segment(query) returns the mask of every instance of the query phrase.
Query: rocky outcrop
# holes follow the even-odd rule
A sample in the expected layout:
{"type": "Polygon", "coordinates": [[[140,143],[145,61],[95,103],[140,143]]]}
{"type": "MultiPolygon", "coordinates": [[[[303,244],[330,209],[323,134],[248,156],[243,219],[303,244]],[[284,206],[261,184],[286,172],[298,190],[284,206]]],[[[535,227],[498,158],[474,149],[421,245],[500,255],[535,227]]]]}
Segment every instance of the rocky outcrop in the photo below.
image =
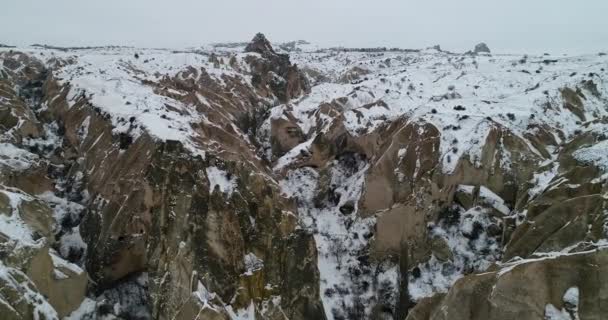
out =
{"type": "MultiPolygon", "coordinates": [[[[48,301],[60,318],[78,308],[86,292],[93,300],[93,307],[79,312],[98,314],[110,313],[121,317],[148,316],[160,319],[188,319],[201,314],[227,320],[230,314],[251,307],[262,317],[275,320],[280,314],[293,318],[324,318],[324,313],[319,301],[315,246],[311,235],[295,231],[296,217],[289,201],[281,197],[276,186],[239,130],[237,119],[243,113],[254,113],[264,101],[255,90],[240,79],[225,79],[225,84],[233,88],[231,95],[219,95],[216,81],[202,71],[186,70],[201,75],[198,81],[189,81],[186,74],[163,79],[164,87],[155,89],[161,94],[172,94],[177,101],[194,102],[207,110],[207,117],[213,121],[228,117],[231,122],[222,124],[234,134],[229,137],[209,122],[196,126],[201,145],[220,139],[227,143],[216,154],[224,159],[214,158],[210,152],[202,159],[178,141],[160,141],[146,133],[134,138],[137,119],[117,119],[96,106],[85,95],[71,97],[72,86],[53,76],[40,77],[36,74],[13,74],[3,93],[13,105],[3,103],[5,130],[19,146],[26,139],[35,139],[49,134],[41,123],[59,123],[61,144],[30,154],[24,151],[22,163],[29,165],[43,156],[47,165],[62,166],[56,180],[52,178],[47,189],[29,187],[23,182],[33,180],[27,173],[17,175],[14,167],[5,167],[1,173],[8,174],[2,183],[21,188],[32,194],[32,201],[21,203],[20,217],[34,233],[52,243],[58,237],[72,237],[72,228],[79,230],[86,244],[85,265],[91,280],[78,267],[67,262],[55,266],[50,262],[69,258],[77,262],[83,261],[68,241],[57,242],[67,255],[62,258],[46,249],[32,253],[30,278],[40,294],[49,295],[51,291],[65,292],[65,296],[54,294],[48,301]],[[64,217],[55,222],[45,201],[56,202],[58,194],[78,202],[67,206],[84,206],[87,214],[64,217]],[[35,101],[24,101],[12,88],[16,84],[22,94],[31,81],[36,81],[35,101]],[[128,132],[116,134],[114,120],[131,122],[128,132]],[[247,262],[247,256],[259,257],[262,264],[254,269],[247,262]],[[228,102],[234,108],[216,109],[216,104],[228,102]],[[120,309],[106,307],[109,301],[123,305],[120,309]],[[190,90],[190,96],[174,95],[178,90],[190,90]],[[53,156],[59,146],[65,160],[53,156]],[[252,97],[248,102],[239,100],[245,95],[252,97]],[[54,192],[54,196],[41,196],[45,192],[54,192]],[[70,185],[64,190],[64,181],[70,185]]],[[[40,64],[26,55],[13,53],[4,62],[10,72],[40,64]]],[[[297,72],[284,57],[275,56],[288,65],[278,67],[297,72]]],[[[18,318],[28,319],[33,312],[24,310],[18,318]]],[[[55,67],[69,65],[71,61],[57,60],[55,67]]],[[[21,256],[10,259],[22,263],[27,260],[21,256]]]]}
{"type": "Polygon", "coordinates": [[[298,318],[308,314],[323,317],[317,302],[319,292],[315,285],[315,252],[311,237],[294,231],[293,217],[284,201],[262,174],[250,176],[251,168],[233,163],[225,163],[218,159],[199,160],[199,167],[192,167],[193,159],[183,158],[184,151],[177,146],[166,145],[154,160],[156,164],[148,176],[151,181],[153,206],[151,213],[153,217],[150,244],[150,261],[155,261],[154,267],[148,267],[154,277],[172,277],[151,290],[160,293],[154,307],[158,317],[164,318],[181,309],[183,296],[187,301],[197,284],[193,275],[200,274],[200,282],[209,290],[216,293],[221,301],[230,301],[233,309],[246,309],[252,301],[261,302],[274,296],[281,296],[285,301],[283,305],[275,306],[298,318]],[[205,168],[222,166],[238,185],[236,189],[228,193],[200,178],[197,173],[205,172],[205,168]],[[261,269],[251,270],[245,258],[248,254],[258,258],[262,261],[261,269]],[[292,265],[296,256],[300,257],[300,263],[292,265]],[[183,190],[197,190],[192,194],[185,194],[183,190]],[[301,257],[310,260],[306,263],[302,263],[301,257]]]}
{"type": "Polygon", "coordinates": [[[270,119],[270,141],[272,153],[275,159],[279,158],[299,144],[304,142],[306,137],[299,126],[297,124],[297,120],[290,113],[286,113],[278,118],[274,118],[270,119]]]}
{"type": "Polygon", "coordinates": [[[272,47],[271,43],[266,39],[265,35],[261,33],[257,33],[249,44],[245,48],[245,52],[254,52],[264,56],[276,55],[276,53],[272,47]]]}
{"type": "Polygon", "coordinates": [[[0,250],[2,274],[0,281],[4,282],[0,298],[4,305],[15,310],[7,310],[15,319],[30,318],[39,313],[39,317],[50,319],[55,315],[62,317],[77,309],[84,298],[88,281],[86,271],[60,257],[58,253],[51,248],[55,240],[53,232],[55,227],[50,208],[44,203],[28,196],[5,190],[0,192],[0,217],[4,225],[0,233],[0,250]],[[48,300],[38,298],[43,296],[48,300]],[[5,227],[13,225],[10,229],[5,227]]]}
{"type": "Polygon", "coordinates": [[[474,49],[473,52],[477,54],[480,53],[491,53],[490,49],[489,48],[486,44],[482,42],[482,43],[477,44],[474,49]]]}
{"type": "MultiPolygon", "coordinates": [[[[599,143],[594,135],[582,135],[565,145],[558,157],[559,163],[554,166],[559,169],[549,183],[537,194],[527,192],[518,196],[517,207],[526,214],[525,220],[510,228],[506,223],[502,240],[506,244],[501,262],[489,268],[488,272],[467,276],[457,281],[445,297],[440,295],[430,300],[421,301],[411,312],[407,319],[506,319],[519,318],[530,319],[545,318],[552,319],[562,314],[567,319],[599,319],[604,311],[601,307],[605,289],[600,285],[601,279],[600,271],[606,252],[606,203],[605,199],[606,185],[600,169],[578,159],[575,151],[585,145],[599,143]]],[[[551,169],[541,168],[545,172],[551,169]]]]}
{"type": "MultiPolygon", "coordinates": [[[[121,152],[106,123],[100,130],[107,133],[107,140],[91,141],[100,150],[115,150],[103,159],[90,152],[84,154],[86,169],[90,173],[89,192],[96,194],[96,201],[83,222],[82,232],[88,244],[87,268],[100,288],[107,288],[133,273],[146,272],[154,279],[166,279],[150,286],[152,317],[161,319],[179,317],[187,320],[191,312],[205,309],[205,303],[192,294],[201,286],[217,297],[209,303],[220,309],[229,303],[234,310],[249,308],[250,302],[261,303],[275,296],[281,296],[285,301],[275,307],[296,318],[309,314],[322,317],[323,313],[319,306],[315,275],[315,251],[310,251],[312,238],[295,233],[289,206],[273,188],[265,173],[254,164],[216,159],[195,157],[178,142],[170,140],[161,145],[150,137],[141,137],[121,152]],[[263,260],[266,267],[260,276],[265,281],[249,283],[244,257],[252,252],[263,260]],[[290,256],[309,257],[311,264],[288,267],[290,256]],[[228,192],[214,183],[218,178],[220,182],[226,179],[231,186],[228,192]],[[291,291],[293,286],[284,282],[292,275],[299,291],[291,291]],[[291,242],[309,244],[296,252],[291,242]],[[280,234],[265,230],[284,230],[280,234]],[[273,283],[273,289],[268,289],[268,283],[273,283]],[[297,280],[300,273],[307,276],[297,280]],[[112,164],[113,169],[103,167],[112,164]],[[301,268],[311,269],[303,273],[301,268]]],[[[75,132],[85,115],[81,115],[66,132],[75,132]]],[[[224,153],[236,150],[241,142],[227,143],[224,153]]],[[[201,131],[213,137],[219,134],[215,129],[200,127],[201,131]]],[[[90,150],[89,141],[75,141],[81,150],[90,150]]],[[[233,154],[234,158],[247,159],[247,153],[233,154]]],[[[97,115],[92,115],[89,130],[95,126],[97,115]]],[[[212,96],[206,101],[213,101],[216,97],[212,96]]],[[[92,137],[100,136],[89,131],[92,137]]],[[[72,117],[69,111],[64,117],[72,117]]]]}
{"type": "Polygon", "coordinates": [[[258,33],[246,47],[244,51],[258,54],[260,56],[248,56],[246,60],[252,70],[253,75],[252,82],[253,86],[265,97],[274,96],[279,102],[284,103],[310,91],[310,86],[306,77],[301,73],[296,65],[292,65],[288,55],[281,54],[277,54],[272,47],[270,43],[263,34],[258,33]]]}
{"type": "Polygon", "coordinates": [[[528,319],[551,318],[553,308],[568,310],[565,319],[601,319],[606,310],[606,298],[605,289],[601,284],[605,276],[600,267],[606,263],[606,249],[594,249],[583,252],[520,261],[504,267],[500,270],[487,272],[481,275],[474,275],[463,278],[456,282],[446,297],[434,299],[431,313],[423,309],[428,307],[428,302],[417,305],[406,319],[511,319],[515,318],[528,319]],[[575,288],[577,295],[571,300],[563,297],[571,288],[575,288]]]}

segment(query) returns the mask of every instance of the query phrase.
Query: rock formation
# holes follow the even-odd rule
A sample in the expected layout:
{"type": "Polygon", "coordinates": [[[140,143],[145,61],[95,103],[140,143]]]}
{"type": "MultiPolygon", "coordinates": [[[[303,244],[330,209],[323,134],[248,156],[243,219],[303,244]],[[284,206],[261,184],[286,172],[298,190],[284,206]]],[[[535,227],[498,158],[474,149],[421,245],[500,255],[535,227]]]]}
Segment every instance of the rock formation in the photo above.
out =
{"type": "MultiPolygon", "coordinates": [[[[47,47],[0,49],[0,314],[3,319],[189,319],[237,320],[362,319],[602,319],[608,305],[606,270],[608,263],[608,91],[605,55],[557,58],[475,55],[459,55],[443,51],[313,50],[291,50],[289,56],[276,51],[261,33],[249,43],[184,51],[108,47],[62,49],[47,47]]],[[[481,43],[474,53],[490,52],[481,43]]]]}
{"type": "Polygon", "coordinates": [[[280,102],[285,103],[292,99],[310,91],[310,89],[307,78],[298,70],[297,66],[291,64],[289,56],[284,54],[277,54],[272,47],[270,43],[263,34],[258,33],[253,39],[245,48],[245,52],[258,54],[263,58],[260,59],[252,55],[247,57],[247,61],[252,69],[252,84],[258,89],[265,89],[278,98],[280,102]]]}
{"type": "Polygon", "coordinates": [[[477,44],[474,49],[473,52],[477,54],[480,53],[491,53],[491,52],[489,48],[486,44],[482,42],[482,43],[477,44]]]}

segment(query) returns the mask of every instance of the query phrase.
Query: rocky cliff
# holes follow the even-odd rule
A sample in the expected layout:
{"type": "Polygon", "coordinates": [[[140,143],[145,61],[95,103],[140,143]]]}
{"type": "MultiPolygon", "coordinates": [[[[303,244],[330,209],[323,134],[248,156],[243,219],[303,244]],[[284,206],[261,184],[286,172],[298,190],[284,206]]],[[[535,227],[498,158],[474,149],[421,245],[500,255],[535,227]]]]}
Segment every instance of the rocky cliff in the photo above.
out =
{"type": "Polygon", "coordinates": [[[0,314],[7,319],[337,319],[601,319],[608,311],[608,287],[605,272],[608,262],[608,61],[605,56],[536,56],[490,55],[489,48],[462,55],[439,50],[350,50],[313,48],[308,42],[290,42],[288,54],[258,33],[249,44],[224,44],[179,51],[117,47],[70,49],[46,47],[0,48],[0,314]]]}

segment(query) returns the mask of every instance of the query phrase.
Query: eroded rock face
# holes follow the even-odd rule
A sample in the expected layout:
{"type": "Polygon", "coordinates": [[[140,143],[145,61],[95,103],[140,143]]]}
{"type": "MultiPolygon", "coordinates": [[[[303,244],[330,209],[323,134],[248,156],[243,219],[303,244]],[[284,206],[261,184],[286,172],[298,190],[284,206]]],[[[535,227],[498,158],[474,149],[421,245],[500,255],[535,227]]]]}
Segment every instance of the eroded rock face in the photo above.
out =
{"type": "Polygon", "coordinates": [[[54,208],[52,191],[57,181],[49,173],[54,162],[49,153],[54,149],[54,140],[44,131],[48,128],[39,121],[39,110],[42,91],[40,87],[46,76],[46,70],[40,62],[26,54],[10,51],[2,53],[3,67],[0,94],[0,108],[2,112],[0,159],[0,260],[0,271],[2,314],[8,319],[55,319],[66,316],[79,307],[85,296],[88,281],[86,272],[79,266],[71,263],[59,253],[65,243],[60,236],[60,222],[55,219],[63,213],[63,208],[54,208]]]}
{"type": "Polygon", "coordinates": [[[446,296],[435,302],[431,312],[421,310],[427,307],[427,302],[415,307],[408,319],[533,319],[546,318],[551,314],[549,306],[555,306],[559,309],[567,309],[571,312],[565,312],[570,319],[601,319],[606,310],[606,296],[600,283],[605,276],[600,267],[606,262],[606,249],[594,249],[588,251],[568,254],[558,257],[548,257],[520,261],[507,266],[501,271],[488,272],[481,275],[468,276],[457,281],[446,296]],[[571,302],[564,298],[565,293],[572,288],[581,293],[571,302]],[[525,297],[525,299],[515,299],[511,297],[525,297]]]}
{"type": "Polygon", "coordinates": [[[50,319],[54,316],[64,317],[79,307],[85,296],[87,283],[87,273],[78,266],[63,259],[55,250],[51,249],[55,240],[53,233],[54,224],[51,214],[51,209],[44,203],[21,193],[13,193],[14,190],[0,191],[0,213],[4,227],[0,235],[0,250],[2,273],[0,278],[3,283],[3,290],[2,295],[5,305],[16,310],[7,310],[7,314],[17,313],[6,317],[17,319],[32,318],[36,313],[41,317],[50,319]],[[12,225],[11,229],[5,228],[12,225]]]}
{"type": "Polygon", "coordinates": [[[297,124],[297,120],[290,114],[287,114],[279,118],[274,118],[270,120],[270,141],[272,154],[275,159],[279,158],[307,139],[301,129],[297,124]]]}
{"type": "Polygon", "coordinates": [[[161,282],[154,292],[160,292],[155,310],[161,318],[168,317],[181,307],[180,295],[187,300],[198,283],[194,281],[193,274],[198,274],[206,289],[217,294],[220,301],[231,301],[234,309],[247,308],[252,299],[266,300],[276,295],[288,300],[284,301],[284,312],[298,317],[307,314],[322,316],[317,300],[315,248],[311,237],[295,231],[289,206],[279,195],[276,186],[272,186],[263,174],[253,174],[249,166],[223,162],[218,159],[195,160],[183,157],[184,151],[177,145],[166,144],[154,159],[155,166],[149,174],[153,191],[152,226],[150,245],[150,261],[155,261],[152,275],[173,277],[171,281],[161,282]],[[234,183],[234,190],[226,190],[221,186],[210,184],[214,179],[209,168],[218,168],[234,183]],[[260,265],[252,269],[245,258],[248,254],[261,260],[260,265]],[[183,191],[191,189],[195,193],[188,194],[183,191]],[[299,262],[293,265],[297,255],[299,262]],[[292,287],[291,281],[298,285],[292,287]],[[191,165],[198,162],[198,166],[191,165]]]}
{"type": "Polygon", "coordinates": [[[276,53],[272,47],[271,43],[266,39],[265,35],[261,33],[257,33],[249,44],[245,48],[245,52],[254,52],[263,55],[275,55],[276,53]]]}
{"type": "Polygon", "coordinates": [[[304,74],[300,73],[296,65],[292,65],[288,55],[281,54],[277,54],[263,34],[258,33],[250,43],[245,47],[245,52],[251,52],[259,54],[261,58],[254,56],[248,56],[247,61],[252,69],[253,73],[252,84],[266,96],[272,95],[277,98],[279,102],[284,103],[310,91],[310,87],[307,79],[304,74]]]}
{"type": "MultiPolygon", "coordinates": [[[[482,319],[543,318],[599,319],[603,313],[605,255],[608,235],[607,194],[608,147],[605,72],[596,66],[606,63],[602,57],[561,58],[534,72],[520,72],[536,65],[513,56],[461,55],[441,51],[355,50],[291,50],[287,57],[260,33],[248,44],[225,44],[190,52],[120,48],[0,50],[0,310],[10,319],[57,318],[178,319],[482,319]]],[[[490,52],[485,45],[475,53],[490,52]]]]}
{"type": "MultiPolygon", "coordinates": [[[[276,161],[275,171],[285,175],[284,190],[299,199],[302,212],[310,212],[321,257],[331,257],[322,261],[321,281],[349,273],[364,274],[370,265],[380,269],[375,281],[386,280],[391,293],[378,300],[368,298],[368,304],[360,309],[363,318],[383,317],[421,319],[452,318],[451,312],[441,313],[447,308],[459,308],[466,298],[470,307],[454,313],[454,317],[487,319],[502,313],[508,318],[527,311],[536,317],[573,310],[571,306],[565,307],[559,301],[570,287],[561,288],[549,299],[543,296],[534,308],[523,307],[532,292],[510,292],[505,295],[516,302],[499,301],[496,310],[485,310],[487,296],[484,290],[497,283],[483,272],[509,275],[514,259],[543,260],[542,256],[553,256],[557,260],[592,247],[604,249],[606,212],[604,201],[605,187],[604,164],[604,140],[589,132],[600,132],[606,129],[575,129],[591,114],[587,107],[596,108],[595,117],[604,113],[602,96],[583,79],[572,89],[556,83],[543,91],[536,83],[521,86],[523,94],[541,90],[528,114],[510,113],[510,102],[480,99],[478,95],[494,94],[494,84],[473,85],[457,82],[478,66],[478,62],[443,88],[436,84],[451,74],[451,70],[429,71],[432,82],[425,82],[418,72],[403,71],[397,76],[384,73],[385,67],[420,58],[381,55],[375,60],[362,62],[354,55],[338,57],[332,63],[342,62],[342,70],[354,70],[363,64],[367,70],[363,80],[333,78],[343,85],[331,95],[319,88],[323,102],[313,111],[303,114],[315,98],[304,99],[294,106],[276,108],[282,112],[299,115],[304,131],[310,138],[276,161]],[[327,175],[346,154],[355,154],[366,162],[360,186],[351,176],[327,175]],[[536,112],[558,109],[561,123],[552,128],[536,112]],[[471,289],[459,288],[460,282],[491,279],[471,289]],[[470,85],[474,90],[468,98],[459,88],[470,85]],[[462,104],[464,99],[478,99],[478,103],[462,104]],[[383,312],[381,306],[389,306],[391,316],[383,312]],[[407,107],[413,103],[424,105],[421,109],[407,107]],[[387,268],[396,271],[393,276],[385,275],[387,268]],[[326,214],[328,207],[336,211],[335,215],[326,214]],[[349,243],[341,248],[333,242],[349,243]]],[[[360,282],[353,280],[344,285],[325,286],[325,303],[334,318],[353,317],[353,309],[338,306],[336,300],[357,306],[359,301],[348,292],[368,297],[360,282]],[[343,292],[338,299],[334,292],[343,292]]],[[[555,273],[543,268],[539,281],[545,281],[555,273]]],[[[459,68],[467,68],[461,57],[459,68]]],[[[598,118],[593,125],[604,126],[598,118]]],[[[486,54],[475,59],[490,59],[486,54]]]]}
{"type": "MultiPolygon", "coordinates": [[[[190,319],[195,315],[225,319],[250,307],[263,318],[278,319],[283,314],[295,319],[325,318],[319,299],[316,250],[312,236],[295,230],[297,217],[290,201],[280,195],[276,185],[249,143],[238,119],[245,113],[253,114],[267,103],[254,86],[237,77],[223,79],[224,84],[232,88],[229,94],[220,95],[218,81],[201,70],[187,69],[178,76],[161,78],[162,88],[155,83],[146,84],[162,98],[166,93],[177,107],[165,106],[175,114],[159,115],[161,121],[171,122],[176,115],[191,114],[197,110],[176,109],[183,103],[205,112],[207,119],[223,124],[219,128],[210,122],[191,123],[189,141],[200,146],[214,144],[216,139],[224,143],[222,149],[196,155],[191,146],[178,141],[159,141],[158,137],[139,130],[138,116],[118,117],[92,103],[85,94],[73,95],[74,88],[55,68],[69,68],[74,60],[54,58],[49,71],[42,66],[40,73],[33,75],[11,74],[10,84],[3,93],[11,104],[2,104],[5,134],[14,138],[15,150],[3,164],[3,183],[30,192],[32,200],[22,201],[17,209],[11,209],[12,198],[5,198],[6,214],[15,215],[31,229],[34,238],[46,241],[58,249],[52,253],[47,249],[32,252],[30,277],[40,293],[46,295],[55,290],[66,290],[66,296],[54,295],[49,301],[49,319],[65,316],[78,308],[86,292],[89,296],[77,312],[85,317],[107,314],[129,318],[190,319]],[[49,173],[50,186],[44,188],[27,187],[32,175],[26,172],[35,163],[49,173]],[[67,269],[61,263],[53,269],[49,253],[54,260],[69,259],[87,268],[88,275],[67,269]],[[12,89],[15,84],[25,86],[35,79],[35,94],[27,102],[12,89]],[[50,134],[57,135],[58,142],[43,147],[43,140],[50,134]],[[253,267],[248,265],[248,256],[259,257],[260,264],[253,267]],[[31,152],[19,149],[33,139],[31,152]],[[125,132],[115,132],[122,122],[128,124],[125,132]],[[215,109],[230,100],[232,108],[215,109]],[[175,94],[181,90],[190,94],[175,94]]],[[[5,61],[11,72],[31,63],[28,55],[11,53],[5,61]]],[[[275,55],[286,68],[297,73],[286,58],[275,55]]],[[[21,312],[24,319],[32,318],[36,301],[29,311],[21,312]]],[[[28,261],[22,254],[9,260],[23,264],[28,261]]],[[[292,90],[293,98],[300,93],[292,90]]],[[[133,105],[127,100],[125,106],[133,105]]]]}

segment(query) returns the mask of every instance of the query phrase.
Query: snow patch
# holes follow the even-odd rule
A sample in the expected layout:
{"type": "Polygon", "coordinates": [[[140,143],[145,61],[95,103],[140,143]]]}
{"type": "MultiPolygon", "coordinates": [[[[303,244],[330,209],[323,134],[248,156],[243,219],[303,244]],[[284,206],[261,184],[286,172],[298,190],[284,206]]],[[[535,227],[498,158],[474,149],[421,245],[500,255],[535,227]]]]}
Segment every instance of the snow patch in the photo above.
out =
{"type": "Polygon", "coordinates": [[[458,206],[452,206],[441,213],[439,223],[435,225],[430,225],[432,237],[438,237],[443,240],[450,250],[450,257],[446,260],[441,260],[433,254],[428,261],[420,264],[410,271],[408,287],[411,297],[415,300],[431,296],[438,292],[447,292],[454,282],[465,275],[474,272],[483,272],[501,258],[500,238],[489,230],[498,228],[500,222],[491,216],[487,209],[476,207],[466,210],[458,206]]]}
{"type": "Polygon", "coordinates": [[[578,287],[570,287],[565,293],[563,297],[564,308],[560,310],[551,304],[547,304],[545,308],[545,320],[579,320],[578,310],[579,302],[579,291],[578,287]]]}
{"type": "Polygon", "coordinates": [[[10,143],[0,143],[0,165],[5,166],[13,170],[18,171],[23,171],[29,169],[33,164],[39,160],[38,156],[28,151],[21,149],[10,143]]]}
{"type": "Polygon", "coordinates": [[[231,306],[226,307],[226,309],[229,315],[231,320],[255,320],[255,306],[253,302],[253,300],[246,309],[240,309],[235,311],[231,306]]]}
{"type": "Polygon", "coordinates": [[[252,273],[263,268],[264,266],[263,260],[260,259],[252,253],[249,253],[244,256],[244,264],[246,268],[246,270],[245,275],[250,276],[254,274],[252,273]]]}
{"type": "Polygon", "coordinates": [[[573,153],[573,157],[579,161],[587,164],[591,164],[596,166],[605,171],[608,171],[608,140],[606,140],[589,147],[582,148],[578,150],[573,153]]]}
{"type": "Polygon", "coordinates": [[[216,167],[207,167],[206,170],[210,188],[208,189],[211,195],[217,186],[222,193],[227,194],[229,198],[237,187],[236,178],[227,172],[216,167]]]}

